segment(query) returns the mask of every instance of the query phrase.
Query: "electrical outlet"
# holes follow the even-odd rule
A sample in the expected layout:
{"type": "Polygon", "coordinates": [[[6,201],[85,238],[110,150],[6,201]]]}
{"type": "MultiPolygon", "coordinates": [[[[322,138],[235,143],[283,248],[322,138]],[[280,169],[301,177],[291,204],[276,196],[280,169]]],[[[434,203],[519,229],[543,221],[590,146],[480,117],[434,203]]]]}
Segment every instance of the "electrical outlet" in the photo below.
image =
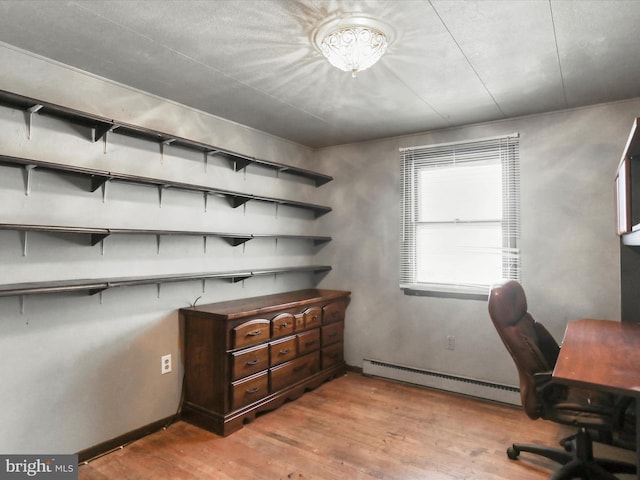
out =
{"type": "Polygon", "coordinates": [[[166,354],[168,355],[163,355],[161,358],[161,374],[166,374],[171,373],[172,369],[172,358],[171,354],[166,354]]]}
{"type": "Polygon", "coordinates": [[[454,350],[455,348],[455,337],[451,335],[448,335],[446,339],[446,349],[450,350],[454,350]]]}

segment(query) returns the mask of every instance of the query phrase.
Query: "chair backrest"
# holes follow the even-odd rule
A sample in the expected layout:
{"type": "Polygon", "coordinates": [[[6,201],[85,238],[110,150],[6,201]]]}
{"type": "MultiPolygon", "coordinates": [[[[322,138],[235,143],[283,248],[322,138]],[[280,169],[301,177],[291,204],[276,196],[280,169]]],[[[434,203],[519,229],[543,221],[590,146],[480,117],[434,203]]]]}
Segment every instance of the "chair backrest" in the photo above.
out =
{"type": "Polygon", "coordinates": [[[536,322],[527,310],[527,302],[523,288],[518,282],[511,280],[492,287],[489,298],[488,307],[491,319],[505,346],[511,355],[515,363],[519,374],[520,394],[523,408],[530,418],[536,419],[543,415],[542,408],[542,403],[536,394],[536,385],[535,374],[552,371],[558,358],[559,350],[558,344],[542,324],[536,322]]]}

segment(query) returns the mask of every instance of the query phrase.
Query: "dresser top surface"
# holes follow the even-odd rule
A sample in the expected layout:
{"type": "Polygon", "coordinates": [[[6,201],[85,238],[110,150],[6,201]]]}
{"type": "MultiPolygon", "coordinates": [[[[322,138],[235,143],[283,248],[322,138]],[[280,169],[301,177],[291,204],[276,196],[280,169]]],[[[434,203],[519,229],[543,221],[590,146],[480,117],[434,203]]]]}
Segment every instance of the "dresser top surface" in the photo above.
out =
{"type": "Polygon", "coordinates": [[[338,290],[314,289],[306,289],[295,291],[233,300],[200,305],[198,306],[181,309],[181,312],[196,312],[209,314],[214,318],[228,319],[239,318],[252,315],[256,315],[298,306],[315,303],[327,300],[331,300],[349,297],[351,292],[338,290]]]}

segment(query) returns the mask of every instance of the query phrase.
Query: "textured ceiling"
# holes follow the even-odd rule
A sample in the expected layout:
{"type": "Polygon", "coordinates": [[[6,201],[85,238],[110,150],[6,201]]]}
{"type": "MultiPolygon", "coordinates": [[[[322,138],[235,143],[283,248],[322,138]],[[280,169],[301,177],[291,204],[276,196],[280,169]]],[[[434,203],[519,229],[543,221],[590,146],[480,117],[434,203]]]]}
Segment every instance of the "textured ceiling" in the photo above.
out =
{"type": "Polygon", "coordinates": [[[640,97],[640,1],[590,0],[413,0],[369,1],[310,0],[75,0],[0,0],[0,41],[74,67],[311,147],[322,147],[636,97],[640,97]],[[331,66],[311,45],[312,30],[329,16],[341,12],[360,12],[383,20],[394,28],[394,39],[382,61],[355,78],[331,66]]]}

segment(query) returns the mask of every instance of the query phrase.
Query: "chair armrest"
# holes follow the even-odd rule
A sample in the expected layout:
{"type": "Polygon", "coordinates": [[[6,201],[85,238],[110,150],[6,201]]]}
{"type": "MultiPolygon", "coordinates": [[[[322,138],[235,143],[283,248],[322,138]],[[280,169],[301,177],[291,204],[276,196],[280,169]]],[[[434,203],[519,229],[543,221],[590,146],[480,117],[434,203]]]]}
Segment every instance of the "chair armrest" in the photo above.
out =
{"type": "Polygon", "coordinates": [[[553,407],[558,403],[566,400],[568,395],[568,387],[558,383],[554,383],[551,370],[546,372],[541,372],[534,374],[534,378],[536,386],[536,392],[543,405],[543,408],[553,407]]]}
{"type": "Polygon", "coordinates": [[[554,408],[559,411],[575,412],[577,414],[581,413],[601,416],[607,418],[610,423],[615,419],[615,410],[613,407],[600,404],[587,404],[572,402],[560,402],[555,404],[554,408]]]}
{"type": "Polygon", "coordinates": [[[543,388],[552,380],[552,373],[551,371],[547,371],[545,372],[539,372],[534,374],[534,379],[536,384],[536,388],[538,389],[543,388]]]}

